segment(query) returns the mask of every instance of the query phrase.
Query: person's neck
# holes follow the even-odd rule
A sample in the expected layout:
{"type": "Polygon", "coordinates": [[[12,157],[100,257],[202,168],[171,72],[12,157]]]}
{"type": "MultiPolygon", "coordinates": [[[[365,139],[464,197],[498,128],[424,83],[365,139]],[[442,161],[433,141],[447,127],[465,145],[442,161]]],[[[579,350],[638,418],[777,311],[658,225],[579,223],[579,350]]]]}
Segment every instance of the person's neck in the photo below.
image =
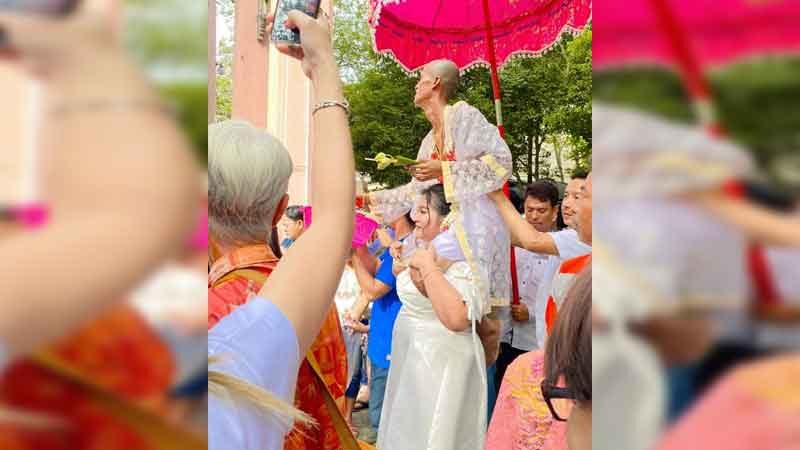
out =
{"type": "Polygon", "coordinates": [[[434,133],[439,133],[444,127],[444,110],[447,104],[443,99],[436,98],[438,99],[432,99],[421,106],[426,117],[433,129],[434,133]]]}
{"type": "Polygon", "coordinates": [[[413,233],[413,228],[404,221],[402,221],[393,227],[395,232],[396,240],[401,240],[408,236],[412,231],[413,233]]]}

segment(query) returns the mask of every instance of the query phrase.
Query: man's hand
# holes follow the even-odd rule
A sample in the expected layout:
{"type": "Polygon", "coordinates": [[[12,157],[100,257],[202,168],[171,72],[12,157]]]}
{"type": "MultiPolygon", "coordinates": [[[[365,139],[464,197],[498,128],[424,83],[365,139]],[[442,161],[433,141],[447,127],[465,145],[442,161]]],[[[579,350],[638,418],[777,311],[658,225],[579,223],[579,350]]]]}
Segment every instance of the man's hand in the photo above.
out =
{"type": "Polygon", "coordinates": [[[529,322],[530,318],[529,310],[525,304],[521,303],[517,305],[511,305],[511,315],[513,320],[519,322],[529,322]]]}
{"type": "Polygon", "coordinates": [[[412,176],[419,181],[426,181],[436,179],[442,176],[442,163],[438,160],[429,160],[410,166],[408,169],[412,176]]]}

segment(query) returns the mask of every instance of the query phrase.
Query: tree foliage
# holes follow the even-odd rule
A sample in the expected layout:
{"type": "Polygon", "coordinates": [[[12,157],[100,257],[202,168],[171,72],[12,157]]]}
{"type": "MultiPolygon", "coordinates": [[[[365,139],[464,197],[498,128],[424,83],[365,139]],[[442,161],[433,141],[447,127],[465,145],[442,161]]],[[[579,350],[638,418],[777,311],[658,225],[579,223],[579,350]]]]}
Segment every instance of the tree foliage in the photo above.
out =
{"type": "MultiPolygon", "coordinates": [[[[797,180],[784,179],[781,168],[789,164],[800,164],[800,151],[800,115],[794,113],[800,100],[800,58],[764,58],[745,62],[708,73],[715,106],[720,122],[731,138],[748,148],[762,168],[776,182],[798,184],[797,180]]],[[[594,97],[599,100],[631,106],[675,120],[691,123],[696,120],[679,77],[674,73],[664,70],[639,68],[598,73],[594,77],[594,97]]]]}
{"type": "MultiPolygon", "coordinates": [[[[539,58],[513,60],[500,74],[503,96],[503,110],[507,141],[512,152],[515,178],[526,182],[539,178],[570,176],[554,164],[550,164],[550,151],[556,143],[563,160],[571,160],[576,167],[589,167],[591,158],[591,29],[574,38],[566,37],[552,50],[539,58]]],[[[422,113],[412,103],[416,78],[408,75],[389,58],[373,53],[370,31],[366,21],[366,3],[356,0],[337,1],[335,40],[336,56],[347,84],[345,91],[352,108],[351,124],[358,170],[370,174],[375,181],[392,186],[409,181],[409,175],[397,168],[377,171],[373,162],[362,160],[381,152],[415,157],[420,143],[430,128],[422,113]]],[[[463,75],[456,100],[464,100],[479,109],[494,124],[496,120],[490,74],[487,68],[474,68],[463,75]]]]}

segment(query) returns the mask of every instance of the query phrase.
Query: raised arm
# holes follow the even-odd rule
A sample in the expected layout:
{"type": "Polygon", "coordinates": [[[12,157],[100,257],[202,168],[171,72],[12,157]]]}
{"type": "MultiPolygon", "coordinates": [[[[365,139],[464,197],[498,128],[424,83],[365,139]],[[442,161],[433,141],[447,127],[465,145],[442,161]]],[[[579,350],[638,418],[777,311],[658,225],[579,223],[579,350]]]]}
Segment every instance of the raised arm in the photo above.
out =
{"type": "Polygon", "coordinates": [[[524,220],[517,211],[509,200],[500,189],[489,194],[489,198],[493,201],[497,209],[510,232],[513,245],[520,247],[532,252],[553,255],[559,255],[558,249],[554,240],[550,234],[540,232],[524,220]]]}
{"type": "Polygon", "coordinates": [[[356,254],[353,260],[353,266],[358,282],[363,294],[370,302],[383,296],[391,290],[390,286],[376,279],[368,269],[362,258],[367,258],[371,256],[368,253],[364,256],[365,251],[361,250],[357,250],[356,254]]]}
{"type": "Polygon", "coordinates": [[[744,232],[754,240],[768,245],[800,247],[800,219],[771,211],[751,203],[741,200],[733,199],[721,193],[709,193],[699,196],[699,201],[702,206],[724,220],[744,230],[744,232]]]}
{"type": "MultiPolygon", "coordinates": [[[[261,290],[261,296],[273,302],[293,324],[298,336],[301,354],[305,353],[315,338],[334,297],[351,244],[353,224],[353,202],[355,194],[354,177],[342,175],[355,172],[352,146],[347,115],[341,107],[320,109],[314,116],[315,146],[311,154],[311,187],[314,194],[314,224],[293,245],[261,290]],[[302,298],[298,298],[298,286],[303,286],[302,298]],[[309,283],[309,276],[315,282],[309,283]]],[[[337,66],[332,53],[330,31],[325,18],[314,19],[297,11],[291,11],[288,16],[292,26],[299,28],[302,39],[302,48],[279,46],[280,51],[301,59],[304,72],[311,79],[316,99],[320,101],[340,101],[344,99],[337,66]]]]}
{"type": "Polygon", "coordinates": [[[88,11],[88,0],[82,10],[69,19],[52,20],[0,14],[0,23],[23,62],[46,72],[49,106],[63,109],[60,113],[50,112],[45,119],[44,137],[50,169],[45,188],[45,198],[52,210],[52,220],[42,231],[15,234],[0,241],[0,270],[5,275],[0,286],[0,339],[11,355],[27,352],[66,333],[104,309],[109,303],[118,301],[183,244],[193,220],[199,192],[190,149],[176,123],[161,111],[157,95],[112,38],[108,18],[99,11],[88,11]]]}

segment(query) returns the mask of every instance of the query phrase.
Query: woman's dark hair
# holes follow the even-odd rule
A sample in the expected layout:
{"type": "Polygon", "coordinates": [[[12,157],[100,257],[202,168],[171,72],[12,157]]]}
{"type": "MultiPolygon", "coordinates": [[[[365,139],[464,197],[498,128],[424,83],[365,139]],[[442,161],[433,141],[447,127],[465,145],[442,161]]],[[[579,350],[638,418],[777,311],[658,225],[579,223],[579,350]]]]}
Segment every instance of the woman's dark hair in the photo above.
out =
{"type": "Polygon", "coordinates": [[[422,191],[422,194],[426,199],[429,209],[434,209],[441,217],[445,217],[450,213],[451,205],[445,200],[444,188],[442,184],[435,184],[422,191]]]}
{"type": "Polygon", "coordinates": [[[556,385],[560,377],[564,377],[566,388],[570,393],[570,397],[579,402],[591,402],[592,374],[592,327],[591,323],[592,289],[592,271],[590,263],[577,277],[566,298],[557,316],[551,333],[547,340],[545,352],[545,359],[546,379],[551,385],[556,385]]]}
{"type": "Polygon", "coordinates": [[[415,225],[412,215],[412,212],[410,211],[403,216],[406,222],[409,226],[413,228],[415,225]]]}
{"type": "Polygon", "coordinates": [[[304,220],[303,207],[299,205],[292,205],[287,207],[284,214],[288,218],[294,221],[304,220]]]}

